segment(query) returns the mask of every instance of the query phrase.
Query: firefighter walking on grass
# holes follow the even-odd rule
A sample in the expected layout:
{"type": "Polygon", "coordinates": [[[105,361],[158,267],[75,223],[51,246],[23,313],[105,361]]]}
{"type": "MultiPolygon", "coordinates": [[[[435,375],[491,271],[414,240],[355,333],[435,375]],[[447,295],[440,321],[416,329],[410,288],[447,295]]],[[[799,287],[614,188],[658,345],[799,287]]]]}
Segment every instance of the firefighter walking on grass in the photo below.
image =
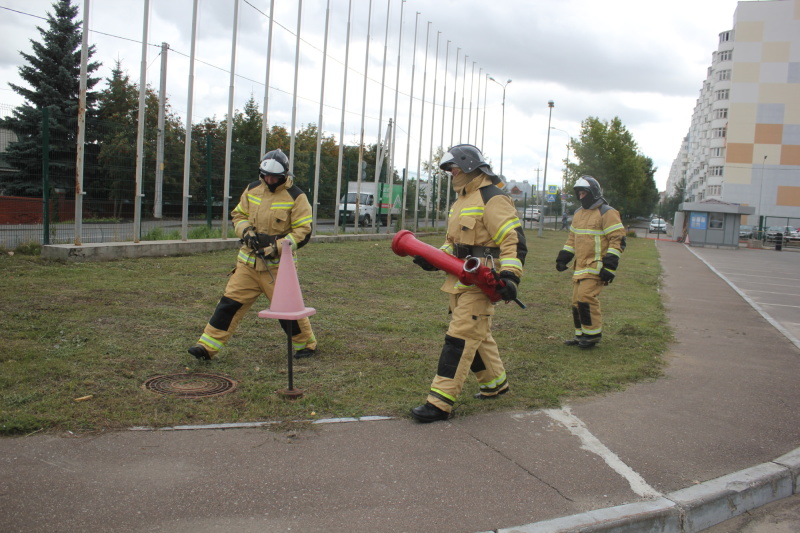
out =
{"type": "Polygon", "coordinates": [[[574,261],[572,308],[572,313],[575,330],[574,337],[568,340],[564,344],[583,348],[592,348],[602,339],[602,316],[599,296],[603,287],[612,282],[615,277],[620,257],[626,246],[625,230],[618,211],[610,206],[603,197],[601,188],[596,179],[590,176],[581,176],[574,185],[574,192],[581,205],[574,214],[568,238],[556,260],[556,269],[560,272],[567,270],[569,262],[574,261]]]}
{"type": "MultiPolygon", "coordinates": [[[[510,197],[499,188],[500,180],[475,146],[463,144],[451,148],[441,159],[440,168],[452,174],[452,185],[458,196],[450,211],[445,242],[439,249],[460,258],[473,257],[481,258],[482,264],[496,267],[503,285],[497,292],[505,302],[515,300],[527,251],[525,238],[517,212],[510,197]]],[[[441,290],[448,293],[451,318],[439,360],[437,372],[428,393],[426,403],[411,410],[412,418],[424,423],[447,419],[469,373],[475,373],[481,391],[473,396],[477,399],[491,399],[507,392],[509,387],[505,369],[491,331],[495,305],[479,287],[463,285],[455,274],[448,274],[441,290]]],[[[420,255],[413,261],[426,271],[438,270],[420,255]]]]}
{"type": "MultiPolygon", "coordinates": [[[[312,209],[305,193],[296,186],[290,176],[288,157],[279,148],[262,156],[259,168],[259,179],[251,183],[242,194],[239,203],[231,213],[236,234],[241,238],[242,245],[238,252],[236,266],[228,282],[224,293],[198,342],[187,351],[199,360],[214,359],[235,332],[242,318],[262,293],[271,301],[278,272],[283,241],[288,240],[291,244],[292,257],[296,260],[295,252],[309,241],[312,228],[312,209]]],[[[281,326],[291,337],[296,359],[314,355],[317,344],[308,317],[297,320],[279,320],[281,326]]]]}

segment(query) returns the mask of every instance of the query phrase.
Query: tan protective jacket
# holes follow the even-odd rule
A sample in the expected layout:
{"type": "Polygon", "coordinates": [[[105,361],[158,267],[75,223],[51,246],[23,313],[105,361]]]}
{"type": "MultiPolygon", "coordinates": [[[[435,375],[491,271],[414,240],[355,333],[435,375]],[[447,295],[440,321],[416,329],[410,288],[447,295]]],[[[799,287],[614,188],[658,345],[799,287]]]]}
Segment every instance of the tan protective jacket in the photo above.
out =
{"type": "MultiPolygon", "coordinates": [[[[455,243],[459,244],[500,248],[500,261],[495,260],[495,266],[498,272],[508,271],[521,279],[527,250],[525,238],[516,209],[511,198],[494,184],[490,176],[481,174],[467,184],[452,206],[449,214],[446,240],[440,249],[453,256],[455,243]]],[[[455,275],[449,274],[440,290],[448,293],[455,294],[468,290],[481,290],[476,287],[463,285],[455,275]]]]}
{"type": "Polygon", "coordinates": [[[603,266],[603,259],[608,253],[620,257],[624,248],[625,229],[621,221],[619,212],[605,203],[597,208],[587,209],[580,208],[575,212],[570,229],[570,234],[563,249],[573,253],[575,261],[573,279],[593,278],[599,278],[599,273],[603,266]]]}
{"type": "MultiPolygon", "coordinates": [[[[253,226],[256,232],[282,237],[277,240],[277,253],[280,253],[283,240],[288,239],[291,243],[291,249],[294,257],[296,251],[309,241],[312,228],[312,208],[304,192],[294,184],[290,177],[286,182],[277,187],[273,194],[261,179],[250,184],[242,194],[239,203],[231,213],[236,234],[240,239],[246,227],[253,226]]],[[[268,269],[248,246],[243,245],[239,250],[237,261],[254,268],[259,272],[268,269]]],[[[279,261],[277,255],[273,258],[267,260],[271,268],[277,268],[279,261]]]]}

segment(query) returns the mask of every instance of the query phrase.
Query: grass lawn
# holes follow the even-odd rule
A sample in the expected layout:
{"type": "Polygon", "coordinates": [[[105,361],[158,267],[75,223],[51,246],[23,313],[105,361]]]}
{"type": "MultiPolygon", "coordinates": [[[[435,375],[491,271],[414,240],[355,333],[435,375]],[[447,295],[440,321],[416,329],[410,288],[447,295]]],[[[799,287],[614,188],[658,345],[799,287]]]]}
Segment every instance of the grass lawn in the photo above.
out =
{"type": "MultiPolygon", "coordinates": [[[[391,252],[389,240],[310,244],[301,250],[297,267],[305,305],[317,309],[311,320],[319,344],[317,356],[294,363],[294,386],[305,391],[303,398],[288,401],[275,392],[288,385],[286,337],[275,319],[257,319],[257,311],[269,307],[265,298],[257,302],[217,361],[198,362],[185,351],[197,340],[222,293],[236,254],[234,250],[183,257],[148,258],[100,263],[69,263],[46,261],[34,256],[0,254],[0,325],[5,337],[0,355],[0,435],[27,434],[38,431],[86,432],[142,426],[161,427],[189,424],[270,421],[304,421],[319,418],[379,415],[408,417],[408,409],[422,403],[434,374],[448,322],[447,295],[439,290],[444,274],[427,272],[391,252]],[[142,383],[154,376],[189,372],[214,373],[238,382],[234,393],[199,399],[182,399],[145,390],[142,383]]],[[[671,338],[659,292],[661,268],[653,240],[630,238],[615,281],[601,295],[605,318],[603,344],[587,352],[561,344],[573,331],[570,307],[571,285],[569,272],[557,273],[553,264],[567,233],[527,231],[529,252],[519,295],[528,308],[499,303],[493,329],[508,373],[511,393],[489,403],[472,400],[478,384],[471,376],[454,408],[455,417],[493,410],[524,410],[555,407],[568,398],[615,391],[630,383],[659,377],[663,354],[671,338]]],[[[434,236],[421,239],[438,248],[444,236],[434,236]]]]}

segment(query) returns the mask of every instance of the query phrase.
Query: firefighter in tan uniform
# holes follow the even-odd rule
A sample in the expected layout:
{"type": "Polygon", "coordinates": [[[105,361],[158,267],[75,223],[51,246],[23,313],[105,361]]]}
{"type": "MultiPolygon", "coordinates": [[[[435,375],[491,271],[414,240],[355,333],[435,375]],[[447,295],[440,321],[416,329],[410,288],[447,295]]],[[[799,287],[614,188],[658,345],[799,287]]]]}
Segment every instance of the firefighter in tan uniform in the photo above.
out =
{"type": "MultiPolygon", "coordinates": [[[[304,192],[294,185],[289,173],[288,157],[278,148],[264,155],[259,168],[260,179],[250,184],[241,196],[239,203],[231,213],[236,234],[241,238],[243,244],[238,253],[236,267],[228,282],[224,293],[196,345],[188,349],[189,353],[201,360],[214,358],[235,332],[241,319],[262,293],[271,301],[278,272],[283,240],[290,240],[293,259],[297,260],[295,252],[309,241],[312,228],[312,209],[304,192]]],[[[297,320],[280,320],[280,325],[287,333],[291,332],[295,359],[314,355],[317,344],[308,317],[297,320]]]]}
{"type": "Polygon", "coordinates": [[[602,338],[602,317],[599,295],[603,287],[612,282],[616,274],[620,257],[626,246],[625,230],[618,211],[607,204],[602,195],[602,191],[597,180],[590,176],[583,176],[576,181],[574,188],[576,198],[581,202],[581,207],[574,214],[568,239],[556,258],[556,269],[560,272],[566,270],[570,262],[574,259],[572,310],[575,331],[574,337],[564,343],[582,348],[593,348],[602,338]]]}
{"type": "MultiPolygon", "coordinates": [[[[481,257],[485,265],[495,267],[505,285],[497,291],[505,302],[515,300],[527,251],[525,237],[512,199],[498,187],[500,180],[475,146],[463,144],[451,148],[442,158],[439,168],[452,173],[453,187],[458,196],[450,211],[446,240],[440,250],[464,259],[468,256],[481,257]]],[[[509,388],[505,369],[491,331],[495,307],[489,297],[477,287],[463,285],[455,275],[448,274],[441,290],[450,294],[449,303],[451,318],[436,372],[425,404],[411,410],[412,417],[421,422],[432,422],[447,419],[470,371],[475,374],[481,391],[473,396],[478,399],[491,399],[507,392],[509,388]]],[[[416,256],[414,262],[424,269],[431,271],[437,269],[421,256],[416,256]]]]}

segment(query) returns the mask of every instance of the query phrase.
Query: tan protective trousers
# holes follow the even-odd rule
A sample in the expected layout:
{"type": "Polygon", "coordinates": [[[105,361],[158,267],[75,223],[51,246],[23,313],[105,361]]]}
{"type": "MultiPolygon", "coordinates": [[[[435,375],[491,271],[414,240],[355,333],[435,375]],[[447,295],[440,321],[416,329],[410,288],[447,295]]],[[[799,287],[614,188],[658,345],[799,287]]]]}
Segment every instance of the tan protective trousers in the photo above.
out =
{"type": "Polygon", "coordinates": [[[602,316],[599,295],[606,283],[597,278],[573,279],[572,310],[576,336],[585,335],[593,336],[602,334],[602,316]]]}
{"type": "MultiPolygon", "coordinates": [[[[277,279],[278,267],[271,269],[272,277],[268,271],[259,271],[238,263],[228,282],[223,296],[218,304],[214,314],[206,326],[198,343],[206,348],[211,358],[215,357],[235,332],[242,318],[252,306],[260,295],[264,294],[271,302],[275,287],[273,278],[277,279]]],[[[294,321],[280,321],[283,328],[291,328],[293,349],[298,350],[305,348],[316,349],[317,343],[311,327],[310,321],[307,317],[294,321]]]]}
{"type": "Polygon", "coordinates": [[[495,341],[491,333],[492,317],[495,311],[495,307],[484,293],[478,291],[471,291],[450,295],[451,319],[440,358],[437,374],[432,383],[427,401],[445,411],[450,412],[465,383],[468,374],[471,370],[476,375],[482,395],[492,396],[508,387],[506,373],[495,341]]]}

